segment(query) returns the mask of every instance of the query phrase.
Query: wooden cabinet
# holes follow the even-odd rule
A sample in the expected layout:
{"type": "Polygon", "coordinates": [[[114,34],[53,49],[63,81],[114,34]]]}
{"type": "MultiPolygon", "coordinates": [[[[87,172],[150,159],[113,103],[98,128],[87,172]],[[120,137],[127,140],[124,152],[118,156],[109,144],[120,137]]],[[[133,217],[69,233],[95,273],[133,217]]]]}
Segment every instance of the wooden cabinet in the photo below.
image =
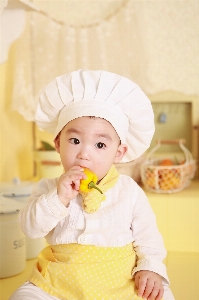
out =
{"type": "MultiPolygon", "coordinates": [[[[151,144],[151,149],[156,143],[157,139],[162,139],[166,140],[175,139],[180,139],[182,138],[186,140],[185,146],[190,150],[194,158],[197,162],[197,169],[196,176],[198,179],[199,173],[199,98],[196,96],[185,95],[180,93],[172,92],[166,92],[158,94],[149,97],[152,103],[154,111],[155,119],[156,131],[151,144]],[[163,114],[165,118],[161,119],[161,114],[163,114]]],[[[175,149],[173,146],[166,146],[165,150],[168,152],[177,152],[177,145],[175,149]]],[[[163,151],[165,149],[160,149],[163,151]]]]}

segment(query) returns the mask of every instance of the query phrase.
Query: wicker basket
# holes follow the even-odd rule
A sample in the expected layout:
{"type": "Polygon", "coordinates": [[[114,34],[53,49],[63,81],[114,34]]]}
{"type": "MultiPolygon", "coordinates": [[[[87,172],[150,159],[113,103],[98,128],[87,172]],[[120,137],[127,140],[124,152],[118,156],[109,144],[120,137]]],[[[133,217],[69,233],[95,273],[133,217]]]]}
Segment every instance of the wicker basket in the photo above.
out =
{"type": "Polygon", "coordinates": [[[195,176],[196,164],[190,152],[183,144],[184,140],[175,140],[163,141],[159,140],[156,146],[150,151],[146,157],[146,159],[143,163],[141,167],[141,178],[143,183],[147,190],[157,193],[172,193],[180,191],[189,185],[191,179],[195,176]],[[162,144],[179,144],[180,147],[184,155],[184,159],[183,163],[176,164],[175,159],[167,158],[161,159],[154,156],[154,154],[157,150],[162,144]],[[169,165],[164,165],[167,163],[169,165]]]}

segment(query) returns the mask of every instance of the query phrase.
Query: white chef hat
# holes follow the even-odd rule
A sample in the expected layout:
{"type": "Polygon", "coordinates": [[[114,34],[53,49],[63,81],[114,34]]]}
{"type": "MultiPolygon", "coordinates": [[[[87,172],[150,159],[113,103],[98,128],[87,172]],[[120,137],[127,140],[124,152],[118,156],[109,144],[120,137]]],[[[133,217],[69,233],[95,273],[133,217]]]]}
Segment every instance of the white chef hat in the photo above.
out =
{"type": "Polygon", "coordinates": [[[67,123],[76,118],[86,116],[93,116],[103,118],[111,123],[120,138],[121,142],[128,145],[128,151],[123,160],[125,162],[133,160],[139,157],[146,151],[149,146],[154,133],[154,116],[150,100],[147,97],[137,84],[126,78],[116,74],[105,71],[78,70],[56,78],[48,84],[41,94],[38,103],[35,118],[38,127],[51,133],[56,137],[67,123]]]}

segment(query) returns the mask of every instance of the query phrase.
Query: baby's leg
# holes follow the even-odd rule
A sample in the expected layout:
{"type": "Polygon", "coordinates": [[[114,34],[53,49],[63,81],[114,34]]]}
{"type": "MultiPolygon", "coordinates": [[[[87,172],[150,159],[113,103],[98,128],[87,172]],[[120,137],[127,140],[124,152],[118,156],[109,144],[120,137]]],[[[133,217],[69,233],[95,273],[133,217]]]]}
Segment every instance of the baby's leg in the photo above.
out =
{"type": "Polygon", "coordinates": [[[10,300],[48,300],[59,300],[59,299],[55,297],[48,294],[41,289],[36,286],[30,282],[26,282],[26,283],[16,290],[13,294],[9,299],[10,300]]]}

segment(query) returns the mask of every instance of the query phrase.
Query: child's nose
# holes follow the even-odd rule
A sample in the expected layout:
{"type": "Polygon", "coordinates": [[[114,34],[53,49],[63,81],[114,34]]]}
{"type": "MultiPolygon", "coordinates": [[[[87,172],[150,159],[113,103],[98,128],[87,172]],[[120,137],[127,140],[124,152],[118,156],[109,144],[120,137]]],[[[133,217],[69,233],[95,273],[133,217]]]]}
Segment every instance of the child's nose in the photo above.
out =
{"type": "Polygon", "coordinates": [[[80,159],[84,160],[88,160],[89,158],[89,154],[88,149],[85,148],[81,149],[82,150],[78,153],[77,157],[80,159]]]}

